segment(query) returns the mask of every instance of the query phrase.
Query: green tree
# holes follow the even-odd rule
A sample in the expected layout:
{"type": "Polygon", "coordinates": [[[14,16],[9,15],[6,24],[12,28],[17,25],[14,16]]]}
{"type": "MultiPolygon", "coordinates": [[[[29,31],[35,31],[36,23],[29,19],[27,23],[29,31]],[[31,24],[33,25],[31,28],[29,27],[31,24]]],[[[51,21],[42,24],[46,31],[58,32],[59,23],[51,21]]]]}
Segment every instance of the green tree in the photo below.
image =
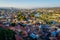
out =
{"type": "Polygon", "coordinates": [[[11,26],[16,26],[16,23],[11,23],[11,26]]]}
{"type": "Polygon", "coordinates": [[[30,16],[33,17],[34,17],[34,13],[31,13],[30,16]]]}
{"type": "Polygon", "coordinates": [[[25,20],[26,19],[24,15],[20,12],[19,11],[17,19],[20,21],[21,20],[25,20]]]}
{"type": "Polygon", "coordinates": [[[1,28],[0,31],[0,40],[16,40],[15,37],[15,32],[9,29],[5,29],[1,28]]]}

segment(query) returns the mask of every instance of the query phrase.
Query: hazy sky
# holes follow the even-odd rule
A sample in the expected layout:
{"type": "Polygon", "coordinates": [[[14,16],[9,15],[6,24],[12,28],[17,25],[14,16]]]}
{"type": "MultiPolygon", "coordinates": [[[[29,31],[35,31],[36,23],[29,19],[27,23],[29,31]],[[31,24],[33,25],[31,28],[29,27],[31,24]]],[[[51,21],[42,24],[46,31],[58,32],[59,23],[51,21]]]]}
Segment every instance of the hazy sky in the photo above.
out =
{"type": "Polygon", "coordinates": [[[24,8],[29,8],[42,7],[60,7],[60,0],[0,0],[0,7],[11,7],[24,8]]]}

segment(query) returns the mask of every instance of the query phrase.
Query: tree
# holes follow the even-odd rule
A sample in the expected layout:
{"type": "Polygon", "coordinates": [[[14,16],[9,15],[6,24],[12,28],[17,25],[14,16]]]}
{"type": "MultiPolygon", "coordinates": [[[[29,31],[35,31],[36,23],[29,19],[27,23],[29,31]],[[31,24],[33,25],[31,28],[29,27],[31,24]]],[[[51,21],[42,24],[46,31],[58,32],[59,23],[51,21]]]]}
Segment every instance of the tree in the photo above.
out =
{"type": "Polygon", "coordinates": [[[25,20],[26,19],[24,15],[20,12],[19,11],[17,18],[20,22],[20,20],[25,20]]]}
{"type": "Polygon", "coordinates": [[[15,32],[9,29],[5,29],[1,28],[0,31],[0,40],[16,40],[15,37],[15,32]]]}
{"type": "Polygon", "coordinates": [[[34,17],[34,13],[31,13],[30,16],[33,17],[34,17]]]}
{"type": "Polygon", "coordinates": [[[15,23],[11,23],[11,26],[15,26],[17,24],[15,23]]]}

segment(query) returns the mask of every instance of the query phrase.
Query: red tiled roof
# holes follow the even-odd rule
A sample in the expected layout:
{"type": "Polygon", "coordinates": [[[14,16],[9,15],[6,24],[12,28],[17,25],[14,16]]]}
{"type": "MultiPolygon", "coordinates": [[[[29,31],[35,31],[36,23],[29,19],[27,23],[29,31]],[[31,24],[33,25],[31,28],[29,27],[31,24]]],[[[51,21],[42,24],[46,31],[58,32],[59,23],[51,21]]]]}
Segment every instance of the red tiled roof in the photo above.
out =
{"type": "Polygon", "coordinates": [[[15,34],[16,40],[24,40],[16,34],[16,36],[15,34]]]}

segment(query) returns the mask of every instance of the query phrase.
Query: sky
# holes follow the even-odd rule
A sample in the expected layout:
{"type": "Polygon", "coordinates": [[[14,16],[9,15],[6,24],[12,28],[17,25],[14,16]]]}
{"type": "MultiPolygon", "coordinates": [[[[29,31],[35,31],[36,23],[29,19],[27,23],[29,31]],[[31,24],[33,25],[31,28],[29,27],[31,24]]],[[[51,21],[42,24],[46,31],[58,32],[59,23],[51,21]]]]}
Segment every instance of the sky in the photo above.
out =
{"type": "Polygon", "coordinates": [[[60,0],[0,0],[0,7],[10,7],[23,8],[32,8],[45,7],[60,7],[60,0]]]}

